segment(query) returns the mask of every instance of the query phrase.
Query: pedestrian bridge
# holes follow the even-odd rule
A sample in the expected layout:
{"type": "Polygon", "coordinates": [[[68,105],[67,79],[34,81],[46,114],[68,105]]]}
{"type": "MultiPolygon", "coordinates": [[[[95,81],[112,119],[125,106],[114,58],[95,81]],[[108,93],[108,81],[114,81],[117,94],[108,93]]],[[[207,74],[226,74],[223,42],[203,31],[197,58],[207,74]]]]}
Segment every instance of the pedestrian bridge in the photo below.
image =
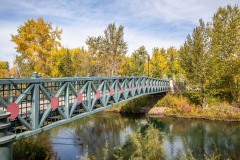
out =
{"type": "MultiPolygon", "coordinates": [[[[11,113],[10,118],[10,123],[4,122],[7,124],[0,123],[0,128],[8,128],[6,129],[14,134],[16,139],[21,139],[69,122],[103,110],[121,103],[134,99],[143,95],[160,93],[168,91],[169,82],[166,80],[141,76],[137,77],[133,76],[129,77],[81,77],[59,78],[42,78],[35,72],[32,77],[27,79],[0,79],[0,110],[11,113]]],[[[2,112],[2,117],[0,114],[0,121],[7,113],[2,112]]],[[[0,137],[0,144],[1,142],[1,135],[0,137]]]]}

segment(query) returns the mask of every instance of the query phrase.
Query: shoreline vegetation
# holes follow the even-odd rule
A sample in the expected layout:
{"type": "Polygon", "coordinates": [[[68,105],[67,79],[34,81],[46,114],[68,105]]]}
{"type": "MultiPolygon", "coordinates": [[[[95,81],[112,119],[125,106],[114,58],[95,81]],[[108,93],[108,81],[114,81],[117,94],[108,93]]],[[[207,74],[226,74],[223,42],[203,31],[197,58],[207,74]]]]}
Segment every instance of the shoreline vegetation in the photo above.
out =
{"type": "Polygon", "coordinates": [[[217,103],[215,99],[211,98],[211,102],[207,105],[203,107],[199,105],[194,104],[190,99],[182,95],[172,94],[169,93],[165,96],[161,95],[149,96],[144,96],[131,101],[116,106],[106,110],[106,112],[131,113],[129,114],[134,113],[147,114],[151,116],[174,117],[175,118],[200,119],[218,121],[235,122],[240,122],[240,108],[236,106],[232,105],[227,102],[220,102],[219,100],[217,103]]]}
{"type": "Polygon", "coordinates": [[[167,94],[164,98],[160,99],[154,106],[154,107],[161,108],[165,108],[164,112],[161,114],[168,117],[184,118],[193,119],[216,120],[219,121],[240,122],[240,108],[231,104],[230,103],[225,101],[221,102],[214,98],[209,98],[209,102],[204,106],[199,105],[195,104],[187,97],[183,95],[175,95],[167,94]]]}

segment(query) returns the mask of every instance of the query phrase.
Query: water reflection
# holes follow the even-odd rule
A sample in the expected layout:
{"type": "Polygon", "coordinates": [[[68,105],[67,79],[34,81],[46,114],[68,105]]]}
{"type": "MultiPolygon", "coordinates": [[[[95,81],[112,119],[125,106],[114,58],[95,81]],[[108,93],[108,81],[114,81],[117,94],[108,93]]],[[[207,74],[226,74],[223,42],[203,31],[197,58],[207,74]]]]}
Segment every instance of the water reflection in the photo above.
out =
{"type": "Polygon", "coordinates": [[[215,152],[222,154],[222,159],[230,158],[233,159],[238,159],[240,156],[240,137],[239,133],[240,125],[239,123],[229,122],[217,122],[201,120],[178,119],[164,118],[151,118],[151,121],[157,126],[165,133],[164,140],[164,147],[167,153],[167,158],[172,159],[177,159],[178,157],[187,153],[188,149],[192,150],[193,155],[198,159],[204,159],[204,155],[211,155],[215,152]]]}
{"type": "Polygon", "coordinates": [[[166,154],[166,159],[179,159],[179,157],[188,153],[188,148],[192,151],[193,155],[199,159],[204,159],[204,155],[210,155],[217,151],[223,155],[223,159],[229,158],[234,159],[238,159],[240,156],[240,134],[238,134],[240,128],[240,124],[227,122],[219,122],[196,120],[183,119],[161,118],[141,116],[126,115],[122,115],[115,113],[97,113],[97,114],[75,121],[66,125],[55,128],[43,134],[50,137],[54,147],[54,150],[58,152],[58,156],[63,160],[68,159],[79,159],[79,156],[85,156],[87,151],[89,155],[96,157],[96,159],[103,159],[103,149],[107,141],[108,143],[109,155],[113,154],[114,147],[118,146],[124,143],[128,134],[146,126],[149,121],[154,124],[158,129],[164,133],[163,138],[163,143],[166,154]]]}
{"type": "Polygon", "coordinates": [[[89,155],[96,157],[97,159],[101,159],[103,156],[103,149],[107,141],[108,145],[109,155],[112,155],[115,147],[120,145],[124,143],[128,134],[147,124],[147,119],[143,116],[132,116],[122,115],[115,113],[99,113],[94,115],[84,118],[78,120],[63,126],[53,129],[49,131],[51,133],[53,144],[54,142],[54,148],[58,151],[58,156],[62,159],[76,159],[76,157],[82,156],[86,155],[87,150],[89,155]],[[69,145],[64,145],[64,143],[67,144],[69,145]]]}

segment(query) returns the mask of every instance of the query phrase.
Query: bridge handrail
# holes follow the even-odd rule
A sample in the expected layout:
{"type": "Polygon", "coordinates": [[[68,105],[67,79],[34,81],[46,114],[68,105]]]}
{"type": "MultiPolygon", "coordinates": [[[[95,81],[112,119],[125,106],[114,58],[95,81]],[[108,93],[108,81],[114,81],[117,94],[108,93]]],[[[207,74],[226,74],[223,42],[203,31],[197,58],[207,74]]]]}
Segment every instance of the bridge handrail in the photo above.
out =
{"type": "Polygon", "coordinates": [[[44,78],[40,77],[24,78],[4,78],[0,79],[0,84],[13,84],[34,83],[39,83],[50,82],[54,82],[75,81],[87,81],[104,80],[112,80],[129,79],[134,79],[143,78],[155,80],[159,80],[163,81],[168,82],[168,80],[164,79],[155,78],[143,76],[123,76],[125,77],[113,76],[104,77],[100,76],[102,77],[73,77],[53,78],[44,78]]]}

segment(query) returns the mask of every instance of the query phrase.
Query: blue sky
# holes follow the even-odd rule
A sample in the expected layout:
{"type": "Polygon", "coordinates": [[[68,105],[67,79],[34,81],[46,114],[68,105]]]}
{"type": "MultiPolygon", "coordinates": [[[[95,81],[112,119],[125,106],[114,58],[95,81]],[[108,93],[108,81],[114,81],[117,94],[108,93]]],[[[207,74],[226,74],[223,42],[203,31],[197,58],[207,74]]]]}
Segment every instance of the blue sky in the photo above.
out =
{"type": "Polygon", "coordinates": [[[15,55],[17,54],[14,48],[15,44],[10,41],[11,37],[11,34],[17,34],[17,28],[30,18],[37,18],[42,17],[47,21],[51,22],[55,27],[57,26],[63,30],[62,39],[62,43],[65,47],[74,48],[83,46],[86,48],[85,42],[88,36],[97,36],[102,35],[104,30],[108,24],[114,22],[118,25],[123,25],[125,34],[124,37],[128,44],[128,54],[130,54],[141,46],[144,45],[149,53],[151,54],[153,47],[162,47],[166,48],[172,46],[179,48],[183,43],[187,35],[191,33],[194,27],[198,25],[198,21],[201,17],[206,22],[211,20],[213,15],[221,5],[222,8],[228,4],[240,6],[240,0],[97,0],[25,0],[0,0],[0,60],[4,60],[9,62],[12,65],[15,55]]]}

